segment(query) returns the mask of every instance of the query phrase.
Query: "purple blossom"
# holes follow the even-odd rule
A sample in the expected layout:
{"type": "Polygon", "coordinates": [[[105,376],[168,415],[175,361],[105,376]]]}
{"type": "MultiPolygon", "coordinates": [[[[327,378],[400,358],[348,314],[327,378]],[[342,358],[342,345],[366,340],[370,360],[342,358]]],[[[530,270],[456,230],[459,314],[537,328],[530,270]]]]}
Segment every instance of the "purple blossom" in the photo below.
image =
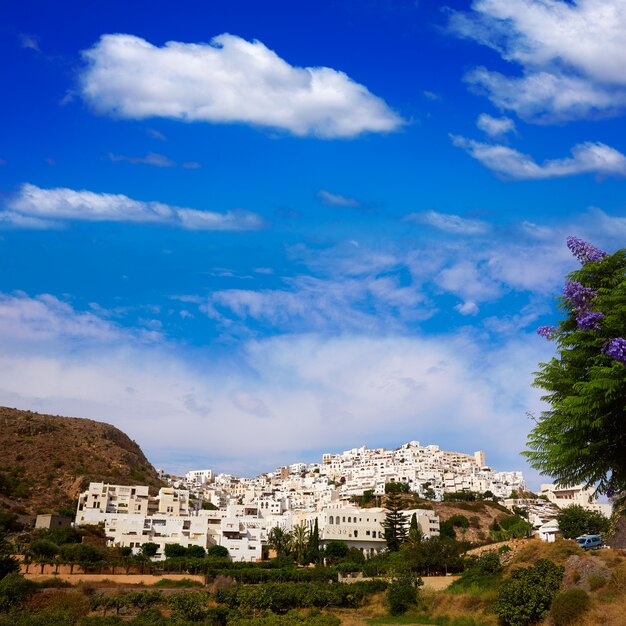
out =
{"type": "Polygon", "coordinates": [[[600,321],[604,318],[604,314],[600,312],[594,312],[587,310],[582,310],[576,314],[576,321],[579,329],[586,331],[595,330],[600,330],[600,321]]]}
{"type": "Polygon", "coordinates": [[[602,348],[602,352],[608,356],[619,362],[626,364],[626,339],[619,337],[608,340],[602,348]]]}
{"type": "Polygon", "coordinates": [[[553,326],[541,326],[536,329],[537,334],[551,341],[556,335],[557,327],[553,326]]]}
{"type": "Polygon", "coordinates": [[[566,239],[568,247],[572,253],[579,261],[583,265],[589,262],[594,262],[606,256],[605,252],[588,243],[581,239],[571,236],[566,239]]]}
{"type": "Polygon", "coordinates": [[[596,296],[596,292],[592,289],[584,286],[579,282],[575,281],[567,281],[564,287],[563,294],[566,299],[573,305],[575,309],[587,309],[590,305],[596,296]]]}

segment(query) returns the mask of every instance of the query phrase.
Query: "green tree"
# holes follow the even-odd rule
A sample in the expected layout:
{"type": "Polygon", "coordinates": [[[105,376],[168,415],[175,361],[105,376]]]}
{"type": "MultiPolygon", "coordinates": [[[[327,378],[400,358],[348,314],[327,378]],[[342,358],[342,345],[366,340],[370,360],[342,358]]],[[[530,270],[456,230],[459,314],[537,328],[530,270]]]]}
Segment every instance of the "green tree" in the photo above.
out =
{"type": "Polygon", "coordinates": [[[318,520],[316,517],[313,523],[312,528],[309,534],[307,552],[307,558],[309,563],[316,563],[320,560],[319,539],[319,527],[318,520]]]}
{"type": "Polygon", "coordinates": [[[226,547],[219,545],[212,545],[207,549],[208,556],[213,557],[228,557],[229,555],[228,549],[226,547]]]}
{"type": "Polygon", "coordinates": [[[31,581],[27,580],[21,575],[17,573],[9,573],[0,580],[0,612],[4,611],[8,611],[21,605],[28,596],[34,591],[35,585],[31,581]]]}
{"type": "Polygon", "coordinates": [[[285,556],[290,553],[291,547],[292,537],[290,532],[284,530],[277,526],[269,530],[267,542],[271,549],[275,550],[278,557],[285,556]]]}
{"type": "Polygon", "coordinates": [[[610,522],[603,514],[597,511],[589,511],[578,505],[572,505],[560,510],[557,516],[559,527],[565,538],[573,539],[584,534],[600,534],[608,531],[610,522]]]}
{"type": "Polygon", "coordinates": [[[413,547],[421,543],[423,538],[423,534],[417,520],[417,513],[412,514],[408,532],[407,540],[407,544],[413,547]]]}
{"type": "Polygon", "coordinates": [[[187,548],[179,544],[166,544],[164,547],[164,554],[166,558],[172,558],[186,556],[187,552],[187,548]]]}
{"type": "Polygon", "coordinates": [[[581,268],[569,274],[558,306],[564,316],[557,326],[538,328],[539,334],[555,342],[556,356],[546,363],[541,363],[534,384],[546,392],[543,398],[550,406],[542,412],[528,438],[528,449],[525,453],[533,467],[551,476],[561,485],[568,486],[577,484],[598,485],[600,492],[626,492],[626,431],[624,427],[626,388],[626,250],[620,250],[609,256],[577,238],[569,237],[567,245],[582,264],[581,268]]]}
{"type": "Polygon", "coordinates": [[[305,562],[308,545],[309,532],[306,525],[303,521],[302,523],[294,527],[292,534],[292,545],[291,545],[294,556],[296,560],[299,564],[304,564],[305,562]]]}
{"type": "Polygon", "coordinates": [[[407,483],[391,481],[385,484],[385,494],[409,493],[409,486],[407,483]]]}
{"type": "Polygon", "coordinates": [[[331,540],[326,546],[324,551],[324,555],[330,563],[336,563],[337,561],[346,557],[348,553],[349,549],[347,543],[343,541],[337,540],[331,540]]]}
{"type": "Polygon", "coordinates": [[[201,546],[193,545],[187,546],[186,556],[193,558],[205,558],[207,554],[205,549],[201,546]]]}
{"type": "Polygon", "coordinates": [[[558,591],[563,575],[564,569],[545,559],[539,559],[535,566],[514,570],[509,578],[504,581],[499,588],[495,606],[495,612],[507,626],[527,626],[542,619],[547,613],[550,608],[552,600],[558,591]]]}
{"type": "Polygon", "coordinates": [[[30,552],[38,559],[50,559],[54,557],[59,551],[59,547],[55,544],[50,541],[44,539],[35,541],[30,544],[30,552]]]}
{"type": "Polygon", "coordinates": [[[389,611],[391,615],[399,615],[403,614],[412,606],[416,605],[418,601],[418,587],[423,584],[422,579],[409,576],[403,576],[392,581],[388,588],[386,598],[389,611]]]}
{"type": "Polygon", "coordinates": [[[400,494],[396,492],[392,492],[387,495],[386,506],[387,512],[384,520],[382,524],[384,530],[384,534],[388,549],[391,551],[397,551],[407,538],[407,517],[402,511],[402,498],[400,494]]]}
{"type": "Polygon", "coordinates": [[[157,553],[159,548],[158,544],[151,542],[146,542],[141,545],[141,554],[146,557],[150,558],[154,557],[157,553]]]}

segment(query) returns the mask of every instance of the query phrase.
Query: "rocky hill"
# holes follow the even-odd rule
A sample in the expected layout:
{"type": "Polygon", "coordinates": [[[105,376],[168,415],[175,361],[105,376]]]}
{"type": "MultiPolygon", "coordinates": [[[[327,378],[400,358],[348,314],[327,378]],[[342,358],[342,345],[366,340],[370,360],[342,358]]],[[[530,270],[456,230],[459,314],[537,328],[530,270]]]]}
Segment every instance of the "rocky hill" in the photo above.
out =
{"type": "Polygon", "coordinates": [[[162,485],[155,470],[145,457],[139,446],[120,430],[108,424],[87,419],[55,416],[4,407],[0,407],[0,509],[11,509],[20,513],[35,514],[41,512],[68,512],[74,509],[77,496],[91,480],[119,484],[146,484],[154,486],[162,485]]]}

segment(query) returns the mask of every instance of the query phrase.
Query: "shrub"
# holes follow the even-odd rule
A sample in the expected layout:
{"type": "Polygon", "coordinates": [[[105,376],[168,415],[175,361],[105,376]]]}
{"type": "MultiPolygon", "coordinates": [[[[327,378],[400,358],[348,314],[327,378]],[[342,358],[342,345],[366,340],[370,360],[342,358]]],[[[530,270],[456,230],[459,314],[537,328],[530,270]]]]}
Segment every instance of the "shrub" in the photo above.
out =
{"type": "Polygon", "coordinates": [[[68,544],[61,546],[60,551],[61,558],[69,562],[82,563],[93,563],[102,560],[104,557],[104,552],[101,548],[88,544],[68,544]]]}
{"type": "Polygon", "coordinates": [[[228,557],[229,555],[228,549],[226,547],[218,545],[213,545],[207,549],[208,556],[213,557],[228,557]]]}
{"type": "Polygon", "coordinates": [[[19,564],[18,560],[8,555],[0,555],[0,579],[4,578],[7,575],[19,571],[19,564]]]}
{"type": "Polygon", "coordinates": [[[207,554],[205,550],[202,546],[192,545],[187,547],[186,556],[192,558],[205,558],[207,554]]]}
{"type": "Polygon", "coordinates": [[[19,574],[15,573],[10,573],[0,580],[0,612],[9,610],[22,604],[25,599],[34,591],[35,586],[32,582],[27,580],[19,574]]]}
{"type": "Polygon", "coordinates": [[[557,592],[563,576],[564,569],[545,559],[540,559],[534,567],[519,569],[513,571],[510,577],[501,583],[494,610],[504,623],[510,626],[526,626],[541,619],[547,614],[553,598],[557,592]]]}
{"type": "Polygon", "coordinates": [[[566,626],[570,624],[588,610],[590,603],[590,598],[586,591],[578,588],[572,588],[557,594],[553,601],[550,613],[554,626],[566,626]]]}
{"type": "Polygon", "coordinates": [[[203,592],[184,592],[170,596],[167,601],[169,606],[172,610],[174,616],[191,621],[199,621],[204,620],[207,615],[208,609],[207,603],[208,601],[208,595],[203,592]]]}
{"type": "Polygon", "coordinates": [[[30,544],[30,550],[35,557],[42,559],[50,559],[54,557],[59,551],[59,547],[54,543],[48,540],[43,539],[35,541],[30,544]]]}
{"type": "Polygon", "coordinates": [[[183,546],[179,544],[168,544],[164,546],[164,554],[166,558],[181,557],[187,555],[187,549],[183,546]]]}
{"type": "Polygon", "coordinates": [[[417,605],[417,589],[411,580],[407,578],[393,581],[388,587],[386,599],[390,615],[402,615],[412,606],[417,605]]]}

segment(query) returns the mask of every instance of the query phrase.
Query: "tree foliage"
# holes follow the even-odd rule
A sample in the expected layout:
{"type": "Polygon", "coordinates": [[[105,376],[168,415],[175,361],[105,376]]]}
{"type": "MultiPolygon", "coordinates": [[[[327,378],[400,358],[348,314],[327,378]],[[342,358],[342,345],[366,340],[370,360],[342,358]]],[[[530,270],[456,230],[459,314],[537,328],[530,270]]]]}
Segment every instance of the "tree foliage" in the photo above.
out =
{"type": "Polygon", "coordinates": [[[601,513],[597,511],[589,511],[578,505],[572,505],[560,510],[557,516],[559,527],[565,538],[573,539],[584,534],[600,534],[606,532],[609,527],[609,520],[601,513]]]}
{"type": "Polygon", "coordinates": [[[402,500],[401,495],[397,492],[390,492],[387,497],[386,504],[387,513],[382,524],[384,530],[384,534],[388,549],[391,551],[395,551],[399,550],[401,545],[406,541],[408,529],[407,530],[408,522],[407,517],[402,511],[402,500]]]}
{"type": "Polygon", "coordinates": [[[580,240],[568,237],[568,246],[583,264],[580,269],[568,274],[563,296],[558,301],[564,318],[554,327],[541,327],[537,332],[556,343],[556,356],[546,363],[540,363],[534,384],[546,392],[543,398],[550,407],[542,412],[528,438],[528,449],[525,453],[533,467],[551,476],[561,485],[568,486],[579,484],[598,485],[601,492],[626,491],[626,485],[626,363],[626,249],[607,255],[580,240]]]}
{"type": "Polygon", "coordinates": [[[494,611],[501,619],[503,623],[509,626],[527,626],[542,619],[549,611],[552,600],[558,591],[563,575],[563,567],[558,566],[548,560],[540,559],[535,566],[514,570],[509,578],[502,583],[499,589],[494,611]]]}

